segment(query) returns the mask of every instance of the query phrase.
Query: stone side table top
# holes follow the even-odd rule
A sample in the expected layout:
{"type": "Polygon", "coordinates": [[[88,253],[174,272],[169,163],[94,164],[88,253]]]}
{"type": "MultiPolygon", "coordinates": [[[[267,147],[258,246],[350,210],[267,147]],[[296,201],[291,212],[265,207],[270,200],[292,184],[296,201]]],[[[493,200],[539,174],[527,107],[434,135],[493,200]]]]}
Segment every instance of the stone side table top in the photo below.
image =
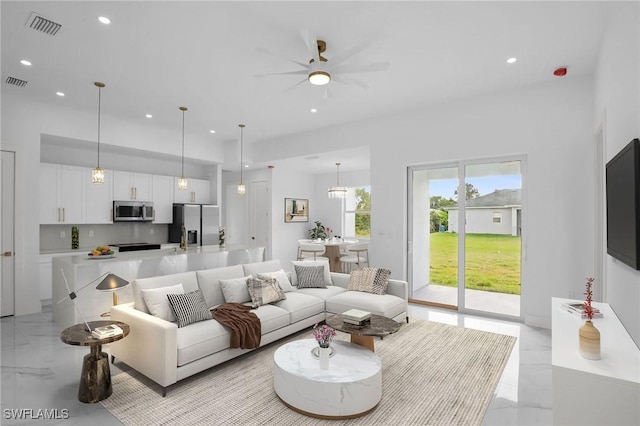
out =
{"type": "Polygon", "coordinates": [[[383,316],[372,314],[371,316],[370,323],[361,326],[347,323],[344,322],[341,314],[340,314],[327,318],[326,324],[337,330],[354,335],[373,336],[385,336],[397,332],[400,328],[400,324],[394,320],[383,316]]]}
{"type": "Polygon", "coordinates": [[[125,337],[129,334],[130,328],[128,324],[119,321],[104,320],[100,321],[92,321],[88,323],[92,329],[113,324],[118,325],[123,330],[123,334],[101,339],[94,338],[89,331],[86,331],[86,325],[83,323],[74,325],[63,330],[60,335],[61,342],[71,345],[84,346],[101,345],[117,341],[125,337]]]}

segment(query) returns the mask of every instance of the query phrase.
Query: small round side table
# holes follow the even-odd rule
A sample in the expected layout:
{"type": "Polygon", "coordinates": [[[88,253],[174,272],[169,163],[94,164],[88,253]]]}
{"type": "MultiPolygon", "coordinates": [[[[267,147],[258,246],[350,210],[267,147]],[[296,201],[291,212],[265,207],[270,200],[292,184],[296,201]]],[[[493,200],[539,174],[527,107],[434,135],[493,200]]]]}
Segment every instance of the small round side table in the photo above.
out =
{"type": "Polygon", "coordinates": [[[112,394],[112,388],[108,354],[102,351],[102,345],[120,340],[127,336],[130,330],[129,325],[123,322],[106,320],[104,321],[92,321],[88,323],[91,329],[114,324],[119,326],[123,330],[123,334],[115,336],[99,339],[92,336],[91,332],[87,331],[84,323],[69,327],[62,331],[60,337],[62,342],[70,345],[90,347],[90,353],[85,355],[81,375],[78,394],[79,401],[87,403],[93,403],[98,402],[107,398],[112,394]]]}

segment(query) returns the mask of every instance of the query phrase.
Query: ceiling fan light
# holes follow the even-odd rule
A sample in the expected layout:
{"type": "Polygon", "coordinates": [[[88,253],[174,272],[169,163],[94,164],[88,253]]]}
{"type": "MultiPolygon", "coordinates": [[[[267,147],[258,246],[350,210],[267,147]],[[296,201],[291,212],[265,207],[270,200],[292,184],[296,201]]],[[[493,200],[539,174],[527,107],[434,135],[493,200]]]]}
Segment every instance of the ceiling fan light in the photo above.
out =
{"type": "Polygon", "coordinates": [[[308,76],[308,80],[311,84],[320,86],[328,84],[331,80],[331,77],[329,73],[324,71],[313,71],[315,72],[311,72],[308,76]]]}

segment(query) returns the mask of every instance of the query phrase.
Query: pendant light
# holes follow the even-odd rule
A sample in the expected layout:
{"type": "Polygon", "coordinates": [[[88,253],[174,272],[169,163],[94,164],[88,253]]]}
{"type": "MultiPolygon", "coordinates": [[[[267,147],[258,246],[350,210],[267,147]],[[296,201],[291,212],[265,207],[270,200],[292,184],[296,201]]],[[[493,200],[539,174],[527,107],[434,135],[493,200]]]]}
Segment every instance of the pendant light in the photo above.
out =
{"type": "Polygon", "coordinates": [[[244,195],[246,192],[246,188],[243,182],[243,166],[244,168],[243,161],[243,131],[245,127],[245,125],[243,124],[239,124],[241,137],[240,140],[240,182],[238,185],[237,190],[239,195],[244,195]]]}
{"type": "Polygon", "coordinates": [[[92,171],[92,183],[96,184],[100,184],[104,183],[104,171],[100,167],[100,136],[101,114],[101,89],[105,87],[105,84],[101,82],[94,82],[95,86],[97,86],[99,94],[98,99],[98,114],[97,137],[97,143],[98,147],[97,154],[97,166],[92,171]]]}
{"type": "Polygon", "coordinates": [[[178,179],[178,190],[187,190],[187,180],[184,174],[184,115],[186,110],[187,112],[187,107],[182,106],[178,108],[182,111],[182,152],[181,171],[181,175],[178,179]]]}
{"type": "Polygon", "coordinates": [[[328,198],[333,199],[341,199],[346,198],[347,192],[347,188],[345,187],[341,187],[339,181],[339,166],[342,164],[338,162],[336,163],[335,163],[337,167],[337,182],[336,186],[330,187],[328,190],[328,198]]]}

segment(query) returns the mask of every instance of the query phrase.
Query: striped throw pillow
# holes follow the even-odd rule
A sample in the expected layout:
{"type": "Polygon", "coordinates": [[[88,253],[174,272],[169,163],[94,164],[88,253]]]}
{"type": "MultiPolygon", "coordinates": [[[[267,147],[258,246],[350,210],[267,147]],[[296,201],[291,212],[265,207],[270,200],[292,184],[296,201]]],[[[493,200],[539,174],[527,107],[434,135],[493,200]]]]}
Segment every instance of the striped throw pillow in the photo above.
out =
{"type": "Polygon", "coordinates": [[[297,277],[298,282],[297,287],[298,289],[307,288],[326,288],[324,277],[324,266],[310,266],[294,265],[295,270],[297,277]]]}
{"type": "Polygon", "coordinates": [[[201,291],[199,289],[194,291],[182,294],[168,294],[167,297],[177,321],[178,328],[197,322],[212,319],[212,315],[207,306],[201,291]]]}
{"type": "Polygon", "coordinates": [[[387,269],[363,267],[352,271],[350,275],[350,281],[348,289],[349,290],[359,291],[382,295],[386,294],[389,278],[391,271],[387,269]]]}

